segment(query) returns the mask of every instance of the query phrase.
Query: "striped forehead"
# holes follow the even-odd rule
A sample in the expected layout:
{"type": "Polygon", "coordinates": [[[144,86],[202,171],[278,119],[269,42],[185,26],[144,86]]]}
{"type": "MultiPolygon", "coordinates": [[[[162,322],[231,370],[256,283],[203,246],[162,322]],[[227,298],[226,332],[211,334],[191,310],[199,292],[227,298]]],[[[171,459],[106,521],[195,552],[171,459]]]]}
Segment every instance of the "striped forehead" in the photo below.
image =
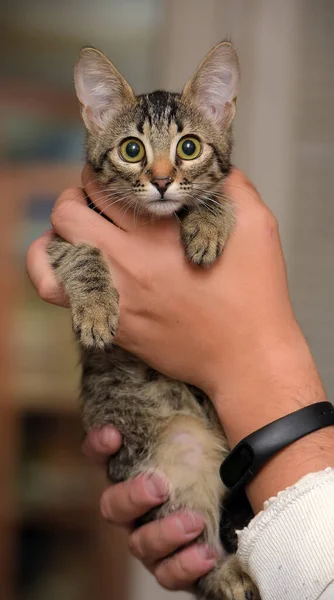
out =
{"type": "Polygon", "coordinates": [[[139,131],[149,138],[152,145],[155,150],[167,150],[176,134],[182,130],[182,124],[179,119],[178,110],[178,95],[165,92],[155,92],[140,97],[140,120],[137,126],[139,131]]]}

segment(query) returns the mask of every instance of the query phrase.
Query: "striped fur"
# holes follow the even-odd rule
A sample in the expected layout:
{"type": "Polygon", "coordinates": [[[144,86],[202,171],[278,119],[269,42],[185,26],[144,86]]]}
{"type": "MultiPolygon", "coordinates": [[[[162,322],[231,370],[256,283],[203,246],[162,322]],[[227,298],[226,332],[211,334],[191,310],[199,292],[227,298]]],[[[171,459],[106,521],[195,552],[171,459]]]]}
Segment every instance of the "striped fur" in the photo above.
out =
{"type": "MultiPolygon", "coordinates": [[[[204,514],[206,527],[200,539],[216,549],[222,557],[216,568],[197,582],[193,593],[201,600],[258,600],[258,592],[247,575],[242,572],[235,555],[236,533],[228,512],[220,510],[226,494],[219,477],[219,466],[228,450],[225,436],[213,407],[204,394],[182,382],[172,380],[155,371],[122,349],[112,346],[119,319],[118,296],[107,265],[100,251],[85,245],[73,246],[57,237],[49,247],[50,261],[70,300],[74,331],[81,346],[82,364],[82,405],[85,430],[111,423],[118,428],[123,437],[123,445],[120,451],[110,459],[108,473],[114,483],[150,470],[164,473],[170,482],[170,496],[163,505],[140,520],[137,525],[166,515],[175,510],[191,510],[204,514]]],[[[234,115],[236,90],[232,87],[238,77],[235,51],[230,44],[223,43],[210,53],[180,94],[159,91],[137,97],[112,64],[95,49],[87,49],[83,51],[75,72],[77,90],[87,131],[87,157],[102,185],[127,200],[138,211],[162,215],[168,213],[168,205],[177,211],[181,222],[181,236],[188,259],[199,265],[208,266],[214,262],[223,250],[234,223],[233,212],[222,192],[222,184],[231,167],[230,157],[232,144],[231,123],[234,115]],[[119,152],[121,140],[135,136],[145,145],[146,155],[140,163],[130,164],[123,161],[119,152]],[[188,134],[196,135],[202,145],[201,155],[195,160],[181,160],[174,151],[179,139],[188,134]],[[150,207],[150,199],[157,191],[152,184],[154,173],[165,169],[171,184],[154,209],[150,207]],[[210,84],[214,92],[210,105],[210,84]],[[203,93],[206,100],[201,106],[203,93]]]]}

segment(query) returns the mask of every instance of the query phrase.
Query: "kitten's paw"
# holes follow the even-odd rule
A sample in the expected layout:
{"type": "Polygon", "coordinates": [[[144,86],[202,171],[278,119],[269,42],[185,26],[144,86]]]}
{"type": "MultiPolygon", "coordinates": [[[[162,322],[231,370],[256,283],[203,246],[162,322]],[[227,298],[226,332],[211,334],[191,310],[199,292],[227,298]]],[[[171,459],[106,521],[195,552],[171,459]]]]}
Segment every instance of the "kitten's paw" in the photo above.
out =
{"type": "Polygon", "coordinates": [[[110,303],[101,304],[95,303],[82,305],[72,307],[72,320],[74,333],[83,347],[87,350],[102,350],[106,351],[111,349],[113,344],[118,325],[118,311],[115,311],[115,307],[110,303]]]}
{"type": "Polygon", "coordinates": [[[243,575],[238,584],[234,584],[228,591],[226,595],[226,600],[261,600],[257,589],[254,584],[246,574],[243,575]]]}
{"type": "Polygon", "coordinates": [[[259,593],[255,585],[246,573],[243,572],[238,560],[235,555],[231,555],[222,564],[212,571],[207,574],[202,580],[199,580],[199,589],[201,593],[196,596],[200,600],[207,600],[207,598],[214,598],[217,600],[261,600],[259,593]]]}
{"type": "Polygon", "coordinates": [[[188,215],[183,221],[181,235],[187,257],[192,262],[198,265],[205,266],[211,265],[219,257],[223,250],[226,240],[219,226],[210,221],[204,220],[201,215],[194,211],[188,215]]]}
{"type": "Polygon", "coordinates": [[[231,557],[231,559],[226,562],[226,567],[223,566],[222,579],[224,582],[224,589],[226,600],[261,600],[259,593],[255,585],[248,575],[241,570],[239,563],[235,557],[231,557]]]}

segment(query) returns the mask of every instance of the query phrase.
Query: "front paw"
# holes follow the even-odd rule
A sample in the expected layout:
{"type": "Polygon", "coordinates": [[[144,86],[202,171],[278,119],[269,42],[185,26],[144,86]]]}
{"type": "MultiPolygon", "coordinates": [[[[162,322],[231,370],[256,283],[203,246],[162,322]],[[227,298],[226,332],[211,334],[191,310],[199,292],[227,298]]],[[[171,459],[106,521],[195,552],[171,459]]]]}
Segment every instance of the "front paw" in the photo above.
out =
{"type": "Polygon", "coordinates": [[[188,214],[183,221],[181,235],[187,258],[195,264],[203,266],[210,266],[221,255],[226,241],[226,237],[220,223],[216,223],[206,219],[195,211],[188,214]]]}
{"type": "Polygon", "coordinates": [[[100,302],[78,304],[77,306],[72,306],[72,318],[73,330],[81,345],[88,351],[96,350],[107,351],[112,349],[118,325],[118,307],[112,302],[100,302]]]}

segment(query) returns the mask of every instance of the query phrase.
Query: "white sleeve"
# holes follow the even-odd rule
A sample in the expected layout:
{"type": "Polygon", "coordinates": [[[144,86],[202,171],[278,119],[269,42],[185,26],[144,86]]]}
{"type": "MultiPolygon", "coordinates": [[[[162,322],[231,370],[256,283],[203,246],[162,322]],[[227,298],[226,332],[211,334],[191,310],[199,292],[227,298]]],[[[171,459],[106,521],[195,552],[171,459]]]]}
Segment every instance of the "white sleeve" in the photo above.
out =
{"type": "Polygon", "coordinates": [[[328,468],[323,471],[305,476],[297,483],[266,502],[263,511],[256,515],[247,528],[238,532],[238,555],[243,566],[260,589],[261,600],[334,600],[334,469],[328,468]]]}

